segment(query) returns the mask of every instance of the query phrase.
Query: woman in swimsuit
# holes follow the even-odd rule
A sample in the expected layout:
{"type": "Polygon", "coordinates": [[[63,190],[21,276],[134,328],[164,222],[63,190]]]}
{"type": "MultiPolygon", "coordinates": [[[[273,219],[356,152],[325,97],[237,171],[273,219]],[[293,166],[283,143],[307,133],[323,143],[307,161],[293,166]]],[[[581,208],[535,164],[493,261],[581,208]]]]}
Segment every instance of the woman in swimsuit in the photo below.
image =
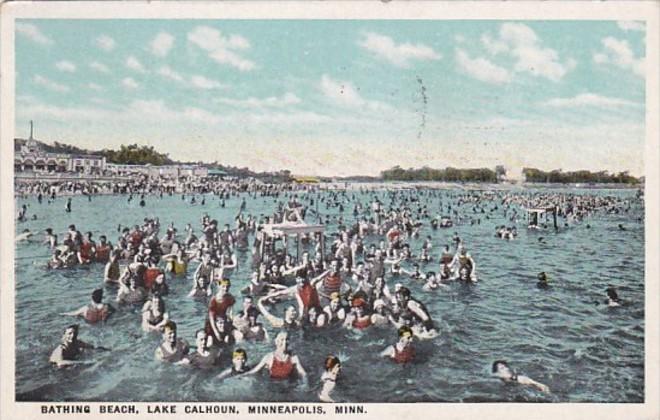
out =
{"type": "Polygon", "coordinates": [[[412,344],[413,340],[413,332],[408,326],[403,326],[398,329],[399,340],[395,344],[388,347],[380,353],[382,357],[390,357],[395,363],[403,364],[411,362],[415,356],[415,349],[412,344]]]}
{"type": "Polygon", "coordinates": [[[114,310],[115,309],[111,306],[102,302],[103,296],[103,289],[95,289],[91,296],[91,303],[82,307],[75,311],[63,313],[61,315],[70,316],[79,316],[84,318],[89,323],[96,323],[100,321],[105,321],[114,310]]]}
{"type": "Polygon", "coordinates": [[[271,379],[279,380],[292,378],[296,374],[305,383],[307,379],[307,374],[300,362],[298,356],[292,354],[289,348],[289,339],[287,331],[282,331],[275,337],[275,350],[265,355],[259,363],[254,368],[247,372],[247,374],[254,374],[265,368],[269,370],[271,379]]]}
{"type": "Polygon", "coordinates": [[[344,323],[344,327],[351,329],[363,330],[371,326],[371,315],[366,313],[367,301],[360,297],[358,297],[353,299],[352,304],[352,309],[351,313],[347,317],[344,323]]]}
{"type": "Polygon", "coordinates": [[[144,304],[142,311],[142,329],[146,332],[151,332],[160,331],[168,320],[169,316],[165,309],[165,304],[163,300],[159,295],[155,294],[151,299],[144,304]]]}

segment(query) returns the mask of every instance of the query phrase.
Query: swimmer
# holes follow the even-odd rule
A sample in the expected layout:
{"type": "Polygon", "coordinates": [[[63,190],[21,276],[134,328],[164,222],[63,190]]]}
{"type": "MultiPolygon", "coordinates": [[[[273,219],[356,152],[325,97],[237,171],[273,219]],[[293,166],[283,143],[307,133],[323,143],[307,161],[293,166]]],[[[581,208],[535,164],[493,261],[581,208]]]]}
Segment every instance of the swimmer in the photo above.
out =
{"type": "Polygon", "coordinates": [[[15,238],[15,242],[25,241],[29,241],[31,239],[30,238],[35,234],[28,229],[24,229],[22,233],[17,235],[15,238]]]}
{"type": "Polygon", "coordinates": [[[104,283],[118,283],[120,276],[120,270],[119,261],[120,251],[115,250],[111,252],[109,260],[105,266],[104,271],[104,283]]]}
{"type": "Polygon", "coordinates": [[[147,296],[147,294],[144,288],[138,285],[136,276],[131,276],[129,280],[129,285],[127,286],[124,282],[120,281],[119,283],[119,288],[116,299],[116,302],[122,304],[122,303],[133,304],[139,304],[143,303],[147,296]]]}
{"type": "Polygon", "coordinates": [[[285,309],[283,317],[278,317],[270,313],[270,312],[264,305],[264,300],[269,299],[270,295],[260,298],[258,302],[258,307],[260,311],[274,328],[295,329],[301,327],[301,319],[296,309],[293,305],[288,305],[285,309]]]}
{"type": "Polygon", "coordinates": [[[233,376],[245,374],[251,369],[247,364],[247,354],[245,350],[241,348],[237,348],[232,354],[232,366],[226,369],[219,374],[216,378],[222,380],[233,376]]]}
{"type": "Polygon", "coordinates": [[[549,387],[526,376],[517,374],[511,369],[506,361],[502,360],[498,360],[493,363],[492,368],[492,373],[501,380],[506,383],[517,383],[522,385],[531,386],[544,393],[550,392],[549,387]]]}
{"type": "Polygon", "coordinates": [[[159,331],[164,327],[165,323],[169,320],[169,316],[165,309],[165,302],[158,294],[154,294],[149,301],[145,303],[142,309],[142,330],[146,332],[154,332],[159,331]]]}
{"type": "Polygon", "coordinates": [[[312,306],[308,311],[306,320],[308,325],[317,328],[322,328],[328,325],[327,319],[327,315],[323,311],[320,306],[312,306]]]}
{"type": "Polygon", "coordinates": [[[215,349],[211,347],[212,339],[205,331],[204,329],[198,329],[195,335],[196,348],[194,352],[190,353],[178,362],[175,364],[190,365],[202,369],[210,369],[217,365],[218,359],[218,353],[215,349]]]}
{"type": "Polygon", "coordinates": [[[608,298],[605,302],[609,307],[616,307],[620,306],[622,302],[618,295],[617,291],[614,287],[610,287],[606,289],[606,291],[608,298]]]}
{"type": "Polygon", "coordinates": [[[351,303],[352,309],[346,318],[344,322],[344,327],[350,329],[364,330],[372,325],[371,320],[371,315],[366,312],[367,303],[365,299],[361,297],[354,297],[351,303]]]}
{"type": "Polygon", "coordinates": [[[164,324],[162,336],[162,341],[158,348],[155,351],[155,358],[160,361],[172,363],[180,362],[189,352],[189,344],[183,339],[177,338],[177,324],[170,320],[164,324]]]}
{"type": "Polygon", "coordinates": [[[346,317],[346,310],[341,303],[341,299],[340,294],[336,292],[331,294],[329,303],[323,309],[327,316],[328,323],[343,322],[346,317]]]}
{"type": "Polygon", "coordinates": [[[50,249],[53,249],[57,247],[58,243],[57,239],[57,235],[54,234],[52,228],[47,228],[45,231],[45,235],[43,243],[44,245],[48,245],[50,249]]]}
{"type": "Polygon", "coordinates": [[[265,355],[257,365],[245,374],[254,374],[265,368],[269,370],[271,379],[289,379],[296,375],[306,384],[307,374],[300,361],[297,355],[292,354],[289,348],[289,337],[287,331],[280,331],[275,338],[275,350],[265,355]]]}
{"type": "Polygon", "coordinates": [[[398,340],[395,344],[388,347],[380,353],[381,357],[388,357],[397,363],[404,364],[412,362],[415,357],[415,349],[412,344],[413,342],[413,332],[408,326],[401,326],[398,330],[398,340]]]}
{"type": "Polygon", "coordinates": [[[231,284],[230,279],[223,279],[218,282],[218,289],[215,296],[212,297],[209,303],[206,324],[206,330],[208,334],[213,335],[214,339],[221,343],[222,341],[221,333],[217,328],[216,322],[210,322],[220,317],[225,318],[230,321],[233,319],[233,306],[235,303],[235,299],[229,291],[231,284]]]}
{"type": "Polygon", "coordinates": [[[50,357],[49,361],[54,364],[59,368],[76,364],[87,364],[91,362],[75,361],[86,349],[109,350],[109,349],[99,346],[95,346],[78,339],[79,327],[76,323],[67,327],[63,334],[61,343],[55,348],[50,357]]]}
{"type": "Polygon", "coordinates": [[[384,326],[389,324],[389,320],[386,311],[386,304],[384,300],[380,299],[376,299],[373,304],[373,312],[371,316],[371,324],[375,326],[384,326]]]}
{"type": "Polygon", "coordinates": [[[106,321],[109,316],[116,310],[110,305],[102,302],[103,296],[103,289],[96,289],[92,292],[91,299],[91,303],[82,307],[75,311],[63,313],[60,315],[82,317],[89,323],[96,323],[100,321],[106,321]]]}
{"type": "Polygon", "coordinates": [[[332,398],[332,394],[335,388],[337,379],[341,368],[341,362],[336,356],[330,355],[326,357],[324,364],[324,371],[321,377],[321,389],[319,396],[320,401],[331,403],[337,402],[332,398]]]}
{"type": "Polygon", "coordinates": [[[549,278],[545,272],[540,272],[537,276],[538,281],[537,283],[537,287],[542,289],[546,289],[550,287],[549,282],[548,283],[549,278]]]}
{"type": "Polygon", "coordinates": [[[259,311],[256,307],[252,307],[247,310],[247,317],[248,323],[245,328],[240,330],[243,335],[243,339],[247,340],[262,341],[269,341],[269,337],[266,330],[261,323],[258,322],[259,311]]]}

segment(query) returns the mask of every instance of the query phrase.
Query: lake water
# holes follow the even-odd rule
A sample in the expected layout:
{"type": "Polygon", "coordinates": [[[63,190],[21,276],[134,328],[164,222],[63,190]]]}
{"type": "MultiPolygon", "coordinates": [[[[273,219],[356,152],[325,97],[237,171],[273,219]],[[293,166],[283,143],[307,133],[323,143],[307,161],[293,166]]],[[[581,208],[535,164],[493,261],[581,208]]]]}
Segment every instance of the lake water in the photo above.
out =
{"type": "MultiPolygon", "coordinates": [[[[291,348],[297,353],[310,376],[309,390],[295,383],[273,383],[265,375],[217,381],[213,378],[220,370],[205,373],[185,366],[171,366],[155,361],[153,355],[161,336],[141,332],[139,308],[121,308],[103,325],[81,324],[80,339],[113,349],[84,356],[95,363],[59,370],[49,365],[48,358],[72,318],[57,315],[88,303],[91,290],[102,285],[102,264],[67,270],[45,270],[50,250],[37,243],[19,243],[16,249],[16,391],[18,400],[85,401],[315,401],[324,358],[328,354],[339,354],[343,368],[335,395],[339,400],[356,402],[479,401],[618,402],[643,402],[644,394],[644,231],[642,202],[634,199],[634,191],[594,190],[582,193],[620,196],[634,200],[630,213],[597,215],[558,233],[527,231],[523,221],[518,224],[519,238],[509,242],[494,237],[495,225],[512,224],[499,216],[472,226],[468,224],[434,231],[426,223],[419,238],[433,236],[436,262],[440,246],[449,242],[454,231],[463,238],[476,262],[479,282],[472,286],[452,283],[449,288],[427,293],[407,279],[386,278],[391,289],[395,282],[409,283],[414,296],[426,304],[442,334],[436,339],[417,343],[417,362],[403,367],[377,356],[380,351],[397,340],[395,328],[368,329],[362,333],[339,330],[299,332],[292,337],[291,348]],[[504,358],[520,372],[548,385],[553,392],[546,395],[525,387],[506,385],[489,375],[492,361],[504,358]],[[614,309],[593,302],[604,299],[604,289],[610,285],[617,287],[625,305],[614,309]],[[552,289],[543,290],[536,287],[536,274],[542,270],[550,274],[552,289]]],[[[241,200],[233,198],[221,209],[217,198],[208,195],[205,206],[192,206],[179,197],[148,197],[144,208],[122,196],[99,196],[89,203],[85,197],[73,197],[73,213],[65,213],[63,197],[52,204],[38,204],[35,198],[17,199],[16,205],[29,204],[28,214],[38,214],[38,220],[17,224],[17,232],[27,228],[35,232],[50,227],[61,233],[73,222],[79,230],[105,234],[115,243],[118,224],[133,226],[145,217],[159,216],[163,227],[173,221],[180,231],[189,222],[199,231],[200,218],[206,211],[222,225],[233,222],[241,200]]],[[[169,279],[170,293],[165,299],[170,316],[179,325],[179,336],[194,344],[193,333],[203,325],[206,309],[204,303],[186,298],[196,263],[191,264],[186,278],[169,279]]],[[[249,252],[239,255],[239,268],[232,276],[234,296],[249,281],[249,252]]],[[[248,213],[272,213],[274,198],[248,198],[248,213]]],[[[246,343],[250,365],[272,350],[272,344],[246,343]]],[[[106,287],[105,300],[115,299],[115,288],[106,287]]],[[[409,241],[417,253],[423,239],[409,241]]],[[[438,208],[434,197],[427,202],[430,209],[438,208]]],[[[350,203],[343,214],[352,221],[350,203]]],[[[425,270],[438,271],[437,263],[431,263],[425,270]]],[[[337,213],[322,206],[320,212],[337,213]]]]}

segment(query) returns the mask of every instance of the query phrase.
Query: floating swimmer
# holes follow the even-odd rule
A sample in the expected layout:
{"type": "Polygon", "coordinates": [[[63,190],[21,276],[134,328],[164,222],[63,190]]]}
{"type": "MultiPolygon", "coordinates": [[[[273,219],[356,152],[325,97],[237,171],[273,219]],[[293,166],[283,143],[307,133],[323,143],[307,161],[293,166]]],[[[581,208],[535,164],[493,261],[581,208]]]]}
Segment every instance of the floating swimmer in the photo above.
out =
{"type": "Polygon", "coordinates": [[[506,361],[502,360],[498,360],[493,363],[492,368],[492,373],[501,380],[506,383],[515,383],[528,386],[532,386],[542,392],[550,392],[549,387],[526,376],[522,375],[518,375],[515,371],[511,369],[506,361]]]}

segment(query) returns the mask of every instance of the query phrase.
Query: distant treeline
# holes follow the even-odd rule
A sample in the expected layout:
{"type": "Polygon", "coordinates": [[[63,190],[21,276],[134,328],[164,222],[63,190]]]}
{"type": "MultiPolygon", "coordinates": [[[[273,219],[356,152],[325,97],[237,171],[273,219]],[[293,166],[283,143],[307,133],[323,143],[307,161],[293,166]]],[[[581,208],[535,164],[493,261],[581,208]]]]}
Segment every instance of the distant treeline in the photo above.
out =
{"type": "Polygon", "coordinates": [[[641,180],[630,175],[627,171],[615,174],[611,174],[606,171],[594,172],[585,170],[569,172],[564,172],[559,170],[555,170],[547,172],[534,168],[523,168],[523,173],[527,182],[544,183],[610,183],[633,184],[638,184],[641,180]]]}
{"type": "Polygon", "coordinates": [[[392,168],[381,172],[382,179],[386,181],[433,181],[456,182],[497,182],[497,175],[495,171],[487,168],[463,169],[452,168],[450,167],[443,169],[435,169],[427,167],[416,169],[411,168],[406,169],[396,166],[392,168]]]}

